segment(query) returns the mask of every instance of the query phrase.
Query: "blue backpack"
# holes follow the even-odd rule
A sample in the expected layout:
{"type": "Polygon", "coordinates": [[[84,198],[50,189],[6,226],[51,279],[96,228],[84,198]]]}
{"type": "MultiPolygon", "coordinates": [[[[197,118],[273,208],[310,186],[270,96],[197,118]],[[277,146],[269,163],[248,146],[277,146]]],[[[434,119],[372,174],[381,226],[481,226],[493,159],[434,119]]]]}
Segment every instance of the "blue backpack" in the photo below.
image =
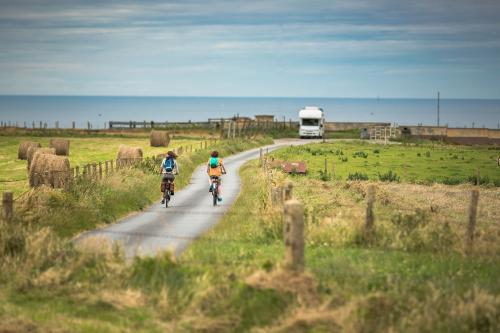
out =
{"type": "Polygon", "coordinates": [[[174,159],[172,157],[168,157],[165,161],[163,167],[164,168],[166,172],[172,172],[173,169],[175,164],[174,159]]]}
{"type": "Polygon", "coordinates": [[[219,159],[215,157],[211,157],[209,163],[211,168],[217,168],[219,165],[219,159]]]}

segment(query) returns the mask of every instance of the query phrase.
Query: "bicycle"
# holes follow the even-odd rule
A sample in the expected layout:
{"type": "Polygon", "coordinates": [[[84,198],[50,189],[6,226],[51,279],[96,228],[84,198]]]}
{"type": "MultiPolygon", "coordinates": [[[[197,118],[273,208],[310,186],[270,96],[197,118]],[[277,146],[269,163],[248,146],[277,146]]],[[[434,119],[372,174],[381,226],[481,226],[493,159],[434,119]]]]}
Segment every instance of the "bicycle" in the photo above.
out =
{"type": "Polygon", "coordinates": [[[213,206],[216,206],[218,202],[219,196],[218,198],[219,184],[219,177],[215,176],[212,176],[211,179],[212,180],[211,189],[213,200],[213,206]]]}
{"type": "Polygon", "coordinates": [[[163,198],[162,203],[164,203],[167,209],[168,207],[170,199],[171,201],[172,189],[174,180],[173,177],[168,177],[164,176],[162,180],[162,184],[161,187],[163,194],[163,198]]]}

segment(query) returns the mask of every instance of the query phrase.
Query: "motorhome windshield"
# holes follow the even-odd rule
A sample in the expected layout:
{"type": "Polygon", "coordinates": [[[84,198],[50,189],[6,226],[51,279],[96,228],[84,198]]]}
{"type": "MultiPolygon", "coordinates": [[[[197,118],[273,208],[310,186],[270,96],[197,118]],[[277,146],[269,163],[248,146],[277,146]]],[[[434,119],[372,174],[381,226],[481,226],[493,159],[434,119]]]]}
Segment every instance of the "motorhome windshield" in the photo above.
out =
{"type": "Polygon", "coordinates": [[[302,125],[305,126],[318,126],[319,124],[319,119],[302,119],[302,125]]]}

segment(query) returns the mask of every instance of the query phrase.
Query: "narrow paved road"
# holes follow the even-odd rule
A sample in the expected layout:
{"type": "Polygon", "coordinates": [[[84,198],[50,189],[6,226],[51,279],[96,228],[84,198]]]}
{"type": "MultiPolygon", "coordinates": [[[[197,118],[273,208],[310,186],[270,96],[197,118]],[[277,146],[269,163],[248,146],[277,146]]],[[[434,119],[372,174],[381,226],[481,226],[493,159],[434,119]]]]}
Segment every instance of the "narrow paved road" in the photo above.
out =
{"type": "MultiPolygon", "coordinates": [[[[145,210],[126,217],[117,223],[104,228],[85,233],[78,237],[77,241],[90,237],[103,237],[115,242],[120,242],[124,248],[127,258],[137,255],[153,255],[162,250],[170,250],[177,256],[181,254],[193,240],[200,236],[219,221],[223,215],[231,206],[235,200],[240,190],[239,168],[246,162],[259,157],[259,149],[254,149],[223,158],[228,173],[223,178],[222,188],[224,200],[220,206],[213,207],[206,172],[206,166],[201,166],[196,169],[188,186],[176,193],[171,202],[171,206],[167,208],[158,202],[154,204],[145,210]]],[[[312,141],[290,140],[277,140],[275,144],[264,147],[273,150],[288,145],[297,145],[312,141]]]]}

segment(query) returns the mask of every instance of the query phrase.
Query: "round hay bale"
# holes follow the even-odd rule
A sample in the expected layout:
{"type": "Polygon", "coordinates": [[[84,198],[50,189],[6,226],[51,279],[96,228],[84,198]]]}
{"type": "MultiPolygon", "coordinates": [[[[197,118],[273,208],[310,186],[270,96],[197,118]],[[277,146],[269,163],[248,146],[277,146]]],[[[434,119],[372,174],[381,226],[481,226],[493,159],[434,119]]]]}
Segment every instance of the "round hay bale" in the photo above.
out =
{"type": "Polygon", "coordinates": [[[69,156],[69,153],[70,141],[66,139],[52,138],[54,139],[50,139],[49,146],[49,147],[54,148],[55,148],[56,155],[63,156],[69,156]]]}
{"type": "Polygon", "coordinates": [[[18,159],[22,160],[26,160],[27,158],[27,152],[30,147],[41,147],[41,144],[39,143],[28,141],[22,141],[19,146],[18,151],[18,159]]]}
{"type": "Polygon", "coordinates": [[[38,154],[48,154],[55,155],[55,150],[56,149],[52,148],[31,147],[30,147],[27,152],[27,167],[28,171],[29,171],[31,164],[35,155],[38,154]]]}
{"type": "Polygon", "coordinates": [[[155,147],[168,147],[168,146],[170,142],[170,136],[168,132],[164,131],[156,131],[152,130],[150,136],[150,146],[155,147]]]}
{"type": "Polygon", "coordinates": [[[117,167],[122,167],[129,166],[135,163],[135,162],[142,161],[143,156],[143,152],[141,148],[139,147],[129,147],[124,145],[120,145],[117,156],[117,167]]]}
{"type": "Polygon", "coordinates": [[[70,163],[69,158],[50,154],[36,153],[31,163],[31,167],[29,171],[29,183],[31,187],[36,187],[41,185],[45,185],[56,188],[64,187],[65,184],[69,183],[70,179],[70,163]]]}

